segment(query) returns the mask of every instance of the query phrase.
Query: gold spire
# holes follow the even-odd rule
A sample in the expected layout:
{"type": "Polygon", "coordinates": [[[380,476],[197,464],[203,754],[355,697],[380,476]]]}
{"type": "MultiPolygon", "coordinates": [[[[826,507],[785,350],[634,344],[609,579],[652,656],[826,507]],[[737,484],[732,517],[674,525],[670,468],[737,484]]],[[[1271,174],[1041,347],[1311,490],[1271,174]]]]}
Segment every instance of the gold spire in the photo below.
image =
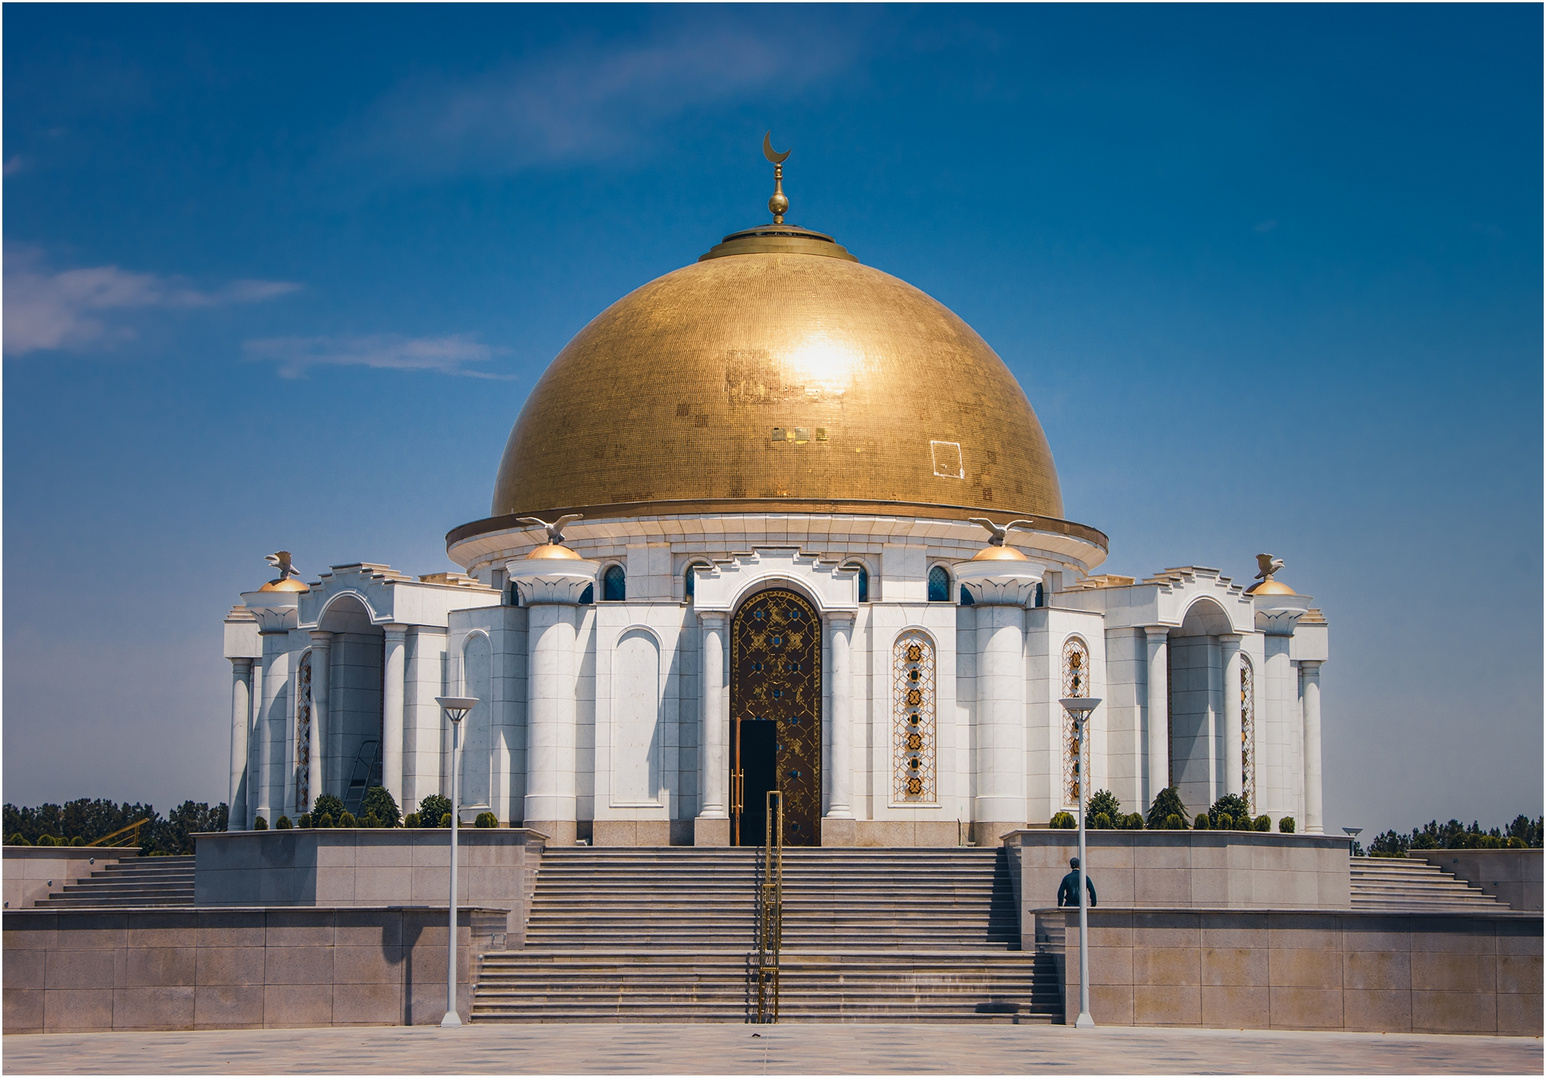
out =
{"type": "Polygon", "coordinates": [[[771,142],[771,130],[765,134],[763,150],[766,159],[775,166],[775,193],[769,198],[768,207],[773,216],[773,224],[782,224],[789,207],[789,201],[782,191],[782,165],[793,150],[788,150],[780,154],[774,152],[771,142]]]}

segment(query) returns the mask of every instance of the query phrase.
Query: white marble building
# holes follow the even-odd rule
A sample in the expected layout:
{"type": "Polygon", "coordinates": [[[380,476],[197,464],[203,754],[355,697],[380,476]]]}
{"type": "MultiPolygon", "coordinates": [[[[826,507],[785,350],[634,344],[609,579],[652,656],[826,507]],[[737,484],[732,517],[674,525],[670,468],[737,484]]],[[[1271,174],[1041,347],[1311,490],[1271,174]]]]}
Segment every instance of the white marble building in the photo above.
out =
{"type": "Polygon", "coordinates": [[[481,700],[464,725],[463,801],[564,842],[616,845],[721,844],[761,840],[763,791],[785,791],[788,843],[919,845],[986,844],[1074,805],[1071,725],[1058,698],[1096,695],[1089,763],[1092,790],[1109,787],[1133,813],[1172,783],[1194,815],[1225,793],[1244,793],[1255,813],[1296,818],[1302,831],[1321,832],[1319,665],[1327,658],[1327,623],[1307,597],[1270,578],[1252,593],[1207,567],[1170,568],[1144,580],[1093,574],[1107,556],[1105,535],[1065,519],[1052,455],[1028,401],[1000,358],[958,318],[920,291],[858,262],[826,235],[773,224],[731,235],[695,264],[651,282],[603,312],[564,349],[524,405],[499,469],[490,517],[450,531],[447,552],[467,572],[415,578],[369,562],[335,567],[308,585],[287,577],[246,594],[224,623],[233,676],[231,795],[233,829],[300,813],[320,791],[356,798],[377,774],[406,812],[426,795],[449,791],[449,728],[433,698],[465,693],[481,700]],[[971,518],[1021,522],[1001,544],[971,518]],[[536,523],[574,514],[555,544],[536,523]]]}

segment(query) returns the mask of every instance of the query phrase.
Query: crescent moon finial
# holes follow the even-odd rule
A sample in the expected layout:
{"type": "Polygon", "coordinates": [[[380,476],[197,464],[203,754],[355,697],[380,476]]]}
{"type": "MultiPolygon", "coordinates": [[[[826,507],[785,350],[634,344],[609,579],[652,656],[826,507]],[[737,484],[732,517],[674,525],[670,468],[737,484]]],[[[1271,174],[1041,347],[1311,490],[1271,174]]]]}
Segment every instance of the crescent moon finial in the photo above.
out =
{"type": "Polygon", "coordinates": [[[789,156],[792,150],[783,152],[782,154],[777,153],[773,150],[771,142],[771,131],[769,130],[765,135],[763,147],[763,151],[766,158],[769,162],[780,166],[789,156]]]}
{"type": "Polygon", "coordinates": [[[771,142],[771,131],[767,131],[764,138],[763,151],[766,159],[775,166],[775,191],[768,203],[775,224],[782,224],[790,202],[782,191],[782,165],[792,152],[792,148],[780,154],[774,152],[771,142]]]}

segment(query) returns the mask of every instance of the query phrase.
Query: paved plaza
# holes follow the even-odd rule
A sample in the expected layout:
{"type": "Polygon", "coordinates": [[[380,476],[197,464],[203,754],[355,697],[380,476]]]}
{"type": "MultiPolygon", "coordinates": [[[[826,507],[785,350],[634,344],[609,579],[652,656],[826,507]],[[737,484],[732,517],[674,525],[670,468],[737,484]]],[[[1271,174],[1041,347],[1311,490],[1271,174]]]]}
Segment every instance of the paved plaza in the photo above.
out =
{"type": "Polygon", "coordinates": [[[4,1073],[162,1074],[166,1073],[517,1074],[731,1074],[735,1075],[1253,1073],[1306,1074],[1542,1074],[1542,1040],[1526,1038],[1135,1028],[1101,1028],[1083,1032],[1060,1026],[963,1025],[791,1024],[756,1028],[745,1025],[604,1024],[600,1025],[479,1025],[446,1032],[434,1027],[286,1029],[228,1031],[11,1035],[3,1037],[4,1073]]]}

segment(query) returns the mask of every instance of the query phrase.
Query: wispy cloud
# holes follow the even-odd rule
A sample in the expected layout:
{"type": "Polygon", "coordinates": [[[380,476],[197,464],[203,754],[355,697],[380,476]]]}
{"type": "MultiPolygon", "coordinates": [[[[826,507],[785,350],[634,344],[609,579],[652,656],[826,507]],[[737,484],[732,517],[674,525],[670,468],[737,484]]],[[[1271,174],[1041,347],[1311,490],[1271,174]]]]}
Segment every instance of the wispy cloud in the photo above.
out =
{"type": "Polygon", "coordinates": [[[288,282],[239,280],[213,290],[199,290],[174,277],[128,271],[112,265],[55,271],[45,269],[37,251],[6,251],[4,271],[4,305],[3,352],[16,357],[33,351],[102,347],[134,336],[134,330],[119,319],[135,309],[191,309],[262,301],[296,291],[302,286],[288,282]]]}
{"type": "Polygon", "coordinates": [[[442,336],[413,338],[398,335],[328,336],[275,338],[249,341],[243,346],[249,359],[276,362],[281,377],[302,378],[311,367],[332,365],[355,366],[412,371],[430,371],[450,375],[497,379],[510,377],[469,366],[484,363],[509,350],[486,345],[466,333],[442,336]]]}
{"type": "Polygon", "coordinates": [[[533,167],[607,159],[636,151],[660,124],[685,112],[779,91],[789,91],[838,73],[853,61],[859,36],[836,24],[799,35],[769,33],[762,17],[679,26],[645,40],[567,48],[499,67],[471,78],[421,77],[399,87],[376,104],[350,148],[357,155],[392,161],[402,172],[437,174],[459,171],[514,172],[533,167]]]}

